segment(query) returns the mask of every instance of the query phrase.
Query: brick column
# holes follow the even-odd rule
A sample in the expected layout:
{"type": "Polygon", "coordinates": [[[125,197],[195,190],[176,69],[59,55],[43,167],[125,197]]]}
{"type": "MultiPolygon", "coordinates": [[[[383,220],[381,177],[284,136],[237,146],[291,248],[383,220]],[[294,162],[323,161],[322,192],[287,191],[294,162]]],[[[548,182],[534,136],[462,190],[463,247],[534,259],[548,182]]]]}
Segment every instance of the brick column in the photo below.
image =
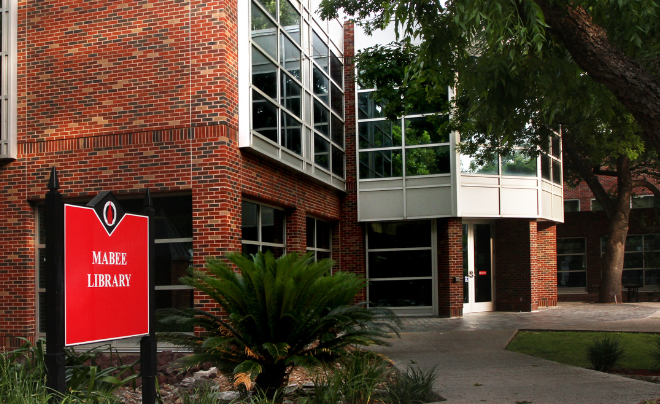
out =
{"type": "MultiPolygon", "coordinates": [[[[346,22],[344,29],[344,47],[345,103],[345,129],[346,173],[346,194],[342,201],[341,221],[336,232],[341,240],[341,252],[333,250],[333,258],[340,262],[340,269],[366,276],[365,248],[363,228],[358,221],[357,168],[356,121],[356,108],[355,101],[356,95],[354,55],[354,22],[346,22]]],[[[366,290],[362,290],[355,299],[363,302],[366,298],[366,290]]]]}
{"type": "Polygon", "coordinates": [[[438,269],[438,295],[439,315],[447,317],[459,317],[463,315],[463,253],[462,218],[449,218],[447,219],[438,220],[437,225],[438,269]],[[455,277],[458,277],[461,281],[455,283],[455,277]]]}
{"type": "Polygon", "coordinates": [[[286,235],[286,246],[287,252],[296,252],[305,253],[306,249],[306,214],[304,210],[300,208],[294,208],[296,209],[287,210],[286,235]]]}
{"type": "Polygon", "coordinates": [[[556,306],[557,302],[556,275],[556,225],[551,222],[538,222],[532,219],[505,219],[497,221],[495,243],[496,271],[495,269],[496,311],[533,311],[541,307],[556,306]]]}
{"type": "Polygon", "coordinates": [[[537,309],[537,304],[532,302],[532,269],[536,267],[537,245],[536,232],[536,221],[529,219],[504,219],[496,221],[495,251],[495,299],[497,311],[532,311],[537,309]]]}
{"type": "Polygon", "coordinates": [[[533,299],[538,303],[538,307],[552,307],[557,305],[557,265],[556,232],[556,224],[553,222],[538,222],[537,225],[537,267],[534,272],[533,281],[533,299]]]}

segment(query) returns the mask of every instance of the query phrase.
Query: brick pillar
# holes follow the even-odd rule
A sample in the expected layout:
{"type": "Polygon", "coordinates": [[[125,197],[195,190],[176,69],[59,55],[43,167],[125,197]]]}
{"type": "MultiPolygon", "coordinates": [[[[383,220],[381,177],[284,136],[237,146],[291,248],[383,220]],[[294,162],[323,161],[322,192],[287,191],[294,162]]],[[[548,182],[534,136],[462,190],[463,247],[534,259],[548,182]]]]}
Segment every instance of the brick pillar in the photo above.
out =
{"type": "Polygon", "coordinates": [[[463,253],[462,218],[450,218],[438,220],[437,224],[438,242],[437,240],[438,252],[438,295],[439,315],[447,317],[459,317],[463,315],[463,253]],[[455,277],[459,278],[460,282],[455,282],[455,277]]]}
{"type": "Polygon", "coordinates": [[[556,225],[551,222],[538,222],[532,219],[504,219],[497,221],[496,227],[495,248],[496,266],[495,274],[496,296],[496,311],[533,311],[541,307],[557,306],[556,269],[556,225]]]}
{"type": "MultiPolygon", "coordinates": [[[[366,276],[365,248],[363,228],[358,221],[357,190],[357,164],[356,159],[357,155],[356,134],[356,108],[355,101],[356,95],[354,55],[354,22],[346,22],[344,29],[344,64],[345,86],[345,134],[346,166],[346,194],[342,202],[341,220],[334,234],[338,234],[341,241],[341,251],[333,250],[333,257],[339,264],[340,269],[366,276]]],[[[366,290],[363,289],[355,299],[359,301],[366,301],[366,290]]],[[[336,247],[340,243],[335,243],[336,247]]]]}
{"type": "Polygon", "coordinates": [[[538,302],[538,307],[553,307],[557,305],[557,271],[556,224],[553,222],[537,222],[537,265],[533,280],[533,291],[534,301],[538,302]]]}
{"type": "Polygon", "coordinates": [[[536,220],[526,219],[504,219],[496,221],[495,247],[495,289],[496,311],[532,311],[537,309],[537,304],[533,302],[532,289],[532,270],[536,267],[537,231],[536,220]]]}
{"type": "Polygon", "coordinates": [[[306,212],[300,208],[296,208],[291,210],[287,210],[286,239],[287,252],[296,252],[305,253],[306,249],[306,212]]]}

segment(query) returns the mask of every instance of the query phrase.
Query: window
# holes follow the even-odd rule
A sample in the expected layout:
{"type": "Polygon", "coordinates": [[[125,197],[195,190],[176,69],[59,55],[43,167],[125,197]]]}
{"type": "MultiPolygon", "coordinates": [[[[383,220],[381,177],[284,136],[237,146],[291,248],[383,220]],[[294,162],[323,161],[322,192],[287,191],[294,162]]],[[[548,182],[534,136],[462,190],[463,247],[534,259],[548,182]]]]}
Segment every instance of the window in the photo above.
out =
{"type": "Polygon", "coordinates": [[[635,209],[638,208],[655,208],[660,207],[660,200],[653,195],[641,195],[637,196],[633,196],[631,200],[631,208],[635,209]]]}
{"type": "Polygon", "coordinates": [[[344,122],[344,101],[343,56],[332,42],[326,32],[310,21],[309,13],[297,1],[281,0],[254,0],[250,3],[251,105],[251,129],[253,134],[269,141],[313,164],[322,171],[341,179],[345,177],[344,122]]]}
{"type": "Polygon", "coordinates": [[[271,251],[275,257],[281,257],[285,252],[285,212],[281,210],[268,206],[246,201],[242,202],[242,253],[248,255],[255,254],[260,251],[271,251]]]}
{"type": "Polygon", "coordinates": [[[564,291],[570,288],[581,288],[583,291],[586,286],[586,238],[559,238],[557,241],[557,283],[559,292],[564,291]]]}
{"type": "Polygon", "coordinates": [[[576,212],[580,211],[580,200],[574,199],[572,200],[564,200],[564,212],[576,212]]]}
{"type": "Polygon", "coordinates": [[[322,259],[331,258],[331,253],[332,245],[331,238],[332,228],[330,223],[309,217],[306,220],[306,250],[309,252],[313,252],[314,259],[317,261],[322,259]]]}
{"type": "Polygon", "coordinates": [[[600,211],[604,210],[604,209],[601,203],[599,202],[594,198],[593,198],[589,201],[591,201],[591,211],[600,211]]]}
{"type": "Polygon", "coordinates": [[[2,36],[0,54],[0,151],[0,161],[7,159],[15,159],[17,155],[16,120],[16,51],[17,47],[16,43],[17,11],[17,5],[15,0],[3,0],[0,4],[0,24],[2,36]]]}
{"type": "Polygon", "coordinates": [[[368,290],[368,298],[371,305],[396,308],[429,307],[433,305],[433,223],[429,221],[408,221],[399,222],[368,223],[367,228],[367,263],[369,283],[368,290]]]}
{"type": "Polygon", "coordinates": [[[450,135],[447,129],[448,118],[444,116],[432,115],[409,115],[395,121],[390,121],[383,117],[383,106],[375,102],[370,95],[372,91],[363,91],[358,94],[358,115],[359,177],[363,179],[436,175],[450,174],[450,135]]]}
{"type": "MultiPolygon", "coordinates": [[[[626,241],[622,279],[622,285],[637,285],[644,288],[657,289],[659,284],[660,272],[660,234],[647,234],[645,235],[628,235],[626,241]]],[[[602,237],[601,242],[601,254],[605,253],[607,242],[607,237],[602,237]]]]}
{"type": "MultiPolygon", "coordinates": [[[[156,316],[158,317],[160,309],[173,308],[188,308],[193,307],[193,287],[179,284],[179,279],[188,274],[188,268],[192,265],[193,253],[192,196],[188,195],[152,197],[155,210],[155,241],[156,267],[155,291],[156,295],[156,316]]],[[[37,219],[38,227],[37,232],[38,308],[39,332],[45,332],[45,317],[46,309],[45,305],[46,275],[44,270],[45,254],[45,235],[44,206],[40,204],[37,208],[37,219]]],[[[119,199],[119,201],[127,213],[142,214],[143,198],[119,199]]],[[[158,323],[157,331],[172,331],[193,332],[192,328],[171,326],[164,327],[158,323]]]]}
{"type": "Polygon", "coordinates": [[[558,136],[551,137],[543,148],[541,156],[541,174],[542,178],[560,185],[562,184],[562,165],[561,138],[558,136]]]}

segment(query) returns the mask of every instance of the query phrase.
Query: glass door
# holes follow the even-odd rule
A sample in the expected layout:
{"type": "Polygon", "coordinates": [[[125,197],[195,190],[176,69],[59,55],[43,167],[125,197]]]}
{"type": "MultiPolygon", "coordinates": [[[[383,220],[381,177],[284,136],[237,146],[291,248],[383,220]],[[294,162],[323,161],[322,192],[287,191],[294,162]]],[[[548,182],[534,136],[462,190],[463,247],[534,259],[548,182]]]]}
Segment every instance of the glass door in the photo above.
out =
{"type": "Polygon", "coordinates": [[[463,313],[466,314],[474,312],[489,311],[493,311],[493,271],[492,242],[492,228],[491,223],[463,222],[463,267],[464,289],[464,298],[463,313]]]}

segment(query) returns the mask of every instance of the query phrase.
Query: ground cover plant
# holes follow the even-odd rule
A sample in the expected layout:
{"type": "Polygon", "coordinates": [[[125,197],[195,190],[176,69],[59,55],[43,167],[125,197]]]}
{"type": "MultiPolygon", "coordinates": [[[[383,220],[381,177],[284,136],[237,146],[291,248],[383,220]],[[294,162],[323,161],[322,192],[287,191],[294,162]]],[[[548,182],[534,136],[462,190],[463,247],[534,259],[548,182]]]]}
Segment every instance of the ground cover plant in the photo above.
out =
{"type": "Polygon", "coordinates": [[[179,366],[184,367],[209,362],[225,373],[235,375],[236,383],[251,388],[253,383],[270,398],[286,384],[291,370],[297,366],[312,368],[348,355],[356,346],[387,345],[386,339],[398,332],[399,320],[390,310],[354,305],[355,295],[366,286],[364,279],[352,273],[342,272],[331,274],[332,260],[314,262],[311,254],[290,253],[276,259],[270,252],[260,253],[248,257],[237,253],[229,254],[223,259],[207,259],[206,271],[193,271],[190,276],[182,278],[181,282],[207,294],[223,308],[227,316],[219,316],[201,309],[173,310],[161,321],[165,323],[198,327],[204,330],[200,335],[177,333],[161,333],[158,338],[192,350],[193,354],[179,361],[179,366]]]}
{"type": "Polygon", "coordinates": [[[507,350],[521,353],[578,367],[593,368],[586,354],[588,347],[596,340],[609,337],[619,339],[620,347],[626,352],[617,365],[621,368],[626,369],[647,370],[651,371],[656,367],[656,363],[649,351],[650,347],[654,346],[658,337],[654,334],[644,333],[578,332],[520,331],[507,347],[507,350]]]}
{"type": "MultiPolygon", "coordinates": [[[[115,390],[130,383],[139,375],[132,371],[134,364],[122,364],[101,369],[96,363],[98,356],[103,353],[117,354],[107,346],[102,346],[78,353],[71,349],[65,350],[67,393],[60,401],[64,404],[102,404],[119,403],[118,399],[112,394],[115,390]]],[[[0,395],[3,404],[46,404],[55,393],[49,392],[46,388],[46,377],[44,357],[45,351],[45,341],[40,340],[33,344],[27,341],[20,347],[8,352],[0,352],[0,395]]]]}

